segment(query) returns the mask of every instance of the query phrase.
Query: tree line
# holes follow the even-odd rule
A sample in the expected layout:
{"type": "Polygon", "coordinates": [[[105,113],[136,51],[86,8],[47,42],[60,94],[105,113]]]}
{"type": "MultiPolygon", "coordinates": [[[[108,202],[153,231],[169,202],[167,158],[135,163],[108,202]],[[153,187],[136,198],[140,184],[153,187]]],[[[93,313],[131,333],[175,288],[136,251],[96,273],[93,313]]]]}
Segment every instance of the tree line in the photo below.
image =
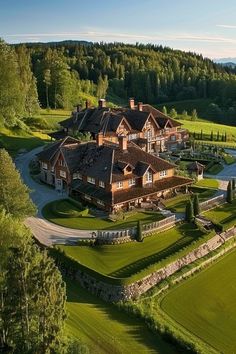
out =
{"type": "Polygon", "coordinates": [[[54,260],[50,257],[45,249],[40,249],[34,241],[31,232],[23,225],[23,220],[27,217],[35,214],[36,209],[29,196],[29,191],[22,181],[9,155],[4,149],[0,149],[0,166],[5,168],[0,168],[0,291],[0,352],[26,354],[37,353],[44,354],[57,353],[72,354],[80,353],[80,344],[68,338],[65,332],[65,325],[66,313],[65,309],[66,295],[66,288],[60,272],[56,266],[54,260]]]}
{"type": "Polygon", "coordinates": [[[45,91],[45,75],[50,77],[46,79],[50,87],[49,103],[53,108],[56,104],[64,106],[66,102],[65,98],[54,102],[61,89],[60,86],[67,85],[73,87],[73,79],[79,82],[79,88],[98,97],[105,96],[106,93],[115,95],[124,99],[132,97],[145,102],[154,103],[178,100],[201,98],[218,99],[219,102],[226,104],[226,101],[235,99],[236,81],[235,72],[224,68],[201,56],[193,53],[188,53],[160,46],[139,44],[133,45],[118,43],[83,43],[70,42],[66,43],[42,44],[27,45],[31,54],[33,72],[37,79],[40,102],[45,106],[47,105],[45,91]],[[62,77],[65,82],[60,81],[62,77]]]}
{"type": "Polygon", "coordinates": [[[12,126],[23,123],[18,119],[24,116],[32,116],[39,109],[39,105],[46,108],[59,108],[70,109],[78,103],[84,104],[86,98],[110,97],[125,100],[129,97],[134,97],[138,100],[153,104],[171,101],[202,98],[209,98],[218,106],[211,106],[208,113],[219,116],[224,107],[233,107],[228,113],[230,117],[234,114],[236,86],[236,76],[233,69],[223,67],[197,54],[184,52],[160,46],[139,44],[133,45],[118,43],[88,43],[70,42],[43,44],[8,45],[0,40],[0,76],[1,82],[0,105],[0,116],[3,121],[12,126]]]}

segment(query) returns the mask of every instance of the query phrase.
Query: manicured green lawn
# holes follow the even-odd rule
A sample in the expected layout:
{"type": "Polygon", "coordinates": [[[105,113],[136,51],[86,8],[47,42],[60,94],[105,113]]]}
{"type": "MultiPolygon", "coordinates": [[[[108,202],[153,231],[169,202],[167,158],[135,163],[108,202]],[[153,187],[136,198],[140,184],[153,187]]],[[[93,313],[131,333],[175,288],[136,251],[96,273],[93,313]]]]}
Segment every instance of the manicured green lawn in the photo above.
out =
{"type": "Polygon", "coordinates": [[[219,184],[218,180],[214,179],[207,178],[203,179],[195,183],[195,186],[199,187],[203,187],[208,188],[218,189],[219,185],[219,184]]]}
{"type": "Polygon", "coordinates": [[[152,334],[140,320],[118,310],[114,305],[106,303],[94,296],[84,289],[75,281],[67,280],[67,311],[68,317],[66,323],[66,327],[69,335],[74,337],[80,340],[88,346],[90,353],[109,354],[113,353],[117,354],[144,353],[173,354],[177,352],[159,336],[152,334]]]}
{"type": "MultiPolygon", "coordinates": [[[[77,229],[100,230],[112,230],[129,228],[137,225],[137,221],[140,220],[144,223],[149,223],[163,219],[163,217],[160,213],[156,212],[139,212],[135,213],[128,217],[124,220],[114,222],[107,219],[103,218],[94,217],[91,213],[87,216],[79,217],[58,217],[53,211],[53,207],[52,207],[54,203],[58,204],[58,201],[47,204],[42,211],[44,217],[50,221],[56,224],[66,227],[77,229]]],[[[71,206],[69,202],[65,205],[64,203],[65,211],[72,211],[71,206]]],[[[81,211],[75,207],[72,206],[73,210],[81,211]]]]}
{"type": "MultiPolygon", "coordinates": [[[[190,199],[190,195],[182,194],[167,200],[164,203],[167,209],[171,210],[173,212],[185,212],[186,204],[186,202],[190,199]]],[[[191,189],[193,193],[198,193],[200,202],[212,198],[216,192],[216,190],[212,189],[200,188],[196,183],[191,189]]]]}
{"type": "Polygon", "coordinates": [[[145,238],[143,242],[134,242],[116,245],[90,246],[60,246],[65,252],[69,256],[80,263],[100,273],[111,276],[121,278],[129,277],[135,273],[142,271],[145,268],[158,262],[171,255],[200,237],[202,234],[194,225],[185,223],[176,227],[155,235],[145,238]]]}
{"type": "Polygon", "coordinates": [[[197,275],[181,284],[166,294],[161,303],[161,308],[177,322],[183,326],[188,330],[218,350],[222,353],[235,353],[236,343],[235,328],[236,330],[236,266],[236,251],[234,251],[222,259],[197,275]]]}
{"type": "Polygon", "coordinates": [[[211,210],[204,213],[205,216],[214,222],[223,224],[226,228],[229,228],[235,225],[236,225],[236,200],[234,200],[232,204],[228,203],[226,203],[211,210]]]}

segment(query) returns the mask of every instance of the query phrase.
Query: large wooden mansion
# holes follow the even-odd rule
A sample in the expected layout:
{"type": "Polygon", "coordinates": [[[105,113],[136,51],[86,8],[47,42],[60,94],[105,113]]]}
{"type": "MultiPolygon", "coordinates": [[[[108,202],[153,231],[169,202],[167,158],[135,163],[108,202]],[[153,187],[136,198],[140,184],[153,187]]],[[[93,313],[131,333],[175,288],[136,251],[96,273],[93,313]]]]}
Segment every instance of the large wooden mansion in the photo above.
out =
{"type": "MultiPolygon", "coordinates": [[[[168,162],[145,151],[133,141],[130,139],[129,134],[114,136],[115,143],[110,141],[111,137],[110,135],[108,141],[104,136],[103,132],[98,132],[95,141],[91,141],[86,143],[82,143],[76,139],[68,136],[61,140],[55,142],[46,149],[38,154],[41,172],[41,180],[48,184],[53,185],[57,190],[67,189],[69,193],[110,212],[113,212],[121,208],[128,209],[133,206],[140,206],[143,202],[147,202],[151,200],[157,200],[171,191],[180,189],[192,183],[191,179],[180,177],[175,175],[175,165],[168,162]]],[[[123,118],[114,118],[116,127],[121,127],[121,123],[125,127],[128,121],[123,118]]],[[[157,123],[152,114],[147,114],[145,118],[149,118],[152,128],[157,127],[157,123]]],[[[143,119],[143,126],[147,125],[147,120],[143,119]]]]}
{"type": "Polygon", "coordinates": [[[89,102],[86,102],[86,108],[82,110],[81,106],[77,106],[77,111],[72,113],[71,117],[59,123],[62,128],[60,131],[50,134],[53,139],[61,139],[67,136],[76,136],[77,132],[86,133],[90,133],[94,140],[98,134],[102,134],[106,140],[114,143],[118,143],[119,136],[127,136],[128,141],[132,141],[147,152],[156,153],[166,151],[172,151],[185,146],[189,138],[188,131],[181,128],[181,124],[164,114],[155,108],[148,104],[138,103],[136,106],[133,98],[129,100],[129,106],[126,108],[112,108],[106,107],[106,101],[100,98],[98,107],[90,107],[89,102]]]}

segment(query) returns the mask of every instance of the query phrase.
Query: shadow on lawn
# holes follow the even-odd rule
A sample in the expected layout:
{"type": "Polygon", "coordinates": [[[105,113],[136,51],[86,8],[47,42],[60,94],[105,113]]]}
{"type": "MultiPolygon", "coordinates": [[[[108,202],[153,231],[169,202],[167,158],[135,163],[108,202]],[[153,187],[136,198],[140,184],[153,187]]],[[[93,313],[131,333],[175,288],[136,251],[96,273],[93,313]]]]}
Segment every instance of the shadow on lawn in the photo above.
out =
{"type": "MultiPolygon", "coordinates": [[[[107,322],[109,340],[106,342],[105,336],[103,339],[104,352],[121,353],[121,348],[117,347],[116,342],[122,344],[122,346],[127,348],[127,353],[129,352],[128,343],[124,337],[120,338],[118,333],[111,333],[111,329],[109,327],[109,321],[113,321],[114,325],[124,326],[123,331],[133,338],[136,342],[146,346],[147,348],[147,353],[154,353],[173,354],[177,352],[174,347],[166,342],[157,334],[153,334],[142,321],[133,315],[124,312],[118,309],[115,305],[106,303],[102,300],[96,297],[80,286],[78,282],[68,279],[65,279],[67,287],[67,301],[70,303],[77,303],[82,305],[87,304],[90,310],[90,316],[91,314],[91,310],[94,306],[95,317],[94,315],[94,327],[99,326],[99,321],[107,322]],[[113,346],[111,343],[111,334],[114,339],[113,346]]],[[[73,316],[73,313],[68,312],[68,316],[73,316]]],[[[91,328],[90,338],[93,337],[91,328]]],[[[99,338],[95,338],[96,342],[99,338]]]]}

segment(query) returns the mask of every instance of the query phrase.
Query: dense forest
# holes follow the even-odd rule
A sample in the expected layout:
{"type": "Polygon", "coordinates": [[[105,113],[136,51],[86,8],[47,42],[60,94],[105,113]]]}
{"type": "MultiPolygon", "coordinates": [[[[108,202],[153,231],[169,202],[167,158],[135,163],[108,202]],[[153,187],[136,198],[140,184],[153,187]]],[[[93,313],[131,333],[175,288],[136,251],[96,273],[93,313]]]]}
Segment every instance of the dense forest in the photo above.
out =
{"type": "Polygon", "coordinates": [[[128,45],[120,43],[102,44],[93,43],[83,44],[66,42],[59,44],[29,46],[31,55],[33,72],[37,79],[40,102],[45,106],[47,102],[45,92],[45,85],[48,84],[50,106],[69,106],[76,97],[76,92],[81,90],[99,97],[109,93],[126,99],[130,96],[145,102],[156,103],[177,100],[201,98],[209,98],[216,99],[223,104],[231,105],[236,93],[236,76],[231,68],[224,68],[199,55],[193,54],[152,45],[128,45]]]}
{"type": "Polygon", "coordinates": [[[15,123],[21,115],[31,116],[38,110],[39,106],[47,108],[61,108],[70,109],[78,103],[83,103],[88,97],[92,100],[96,97],[105,97],[114,102],[124,102],[129,97],[135,97],[135,99],[153,104],[158,104],[170,101],[201,99],[210,99],[213,104],[209,109],[209,117],[219,121],[222,115],[232,121],[236,115],[236,75],[234,69],[221,66],[197,54],[184,52],[160,46],[139,44],[133,45],[118,43],[92,43],[68,41],[55,43],[15,45],[9,46],[1,40],[0,45],[0,78],[1,82],[0,103],[0,115],[10,124],[15,123]]]}

